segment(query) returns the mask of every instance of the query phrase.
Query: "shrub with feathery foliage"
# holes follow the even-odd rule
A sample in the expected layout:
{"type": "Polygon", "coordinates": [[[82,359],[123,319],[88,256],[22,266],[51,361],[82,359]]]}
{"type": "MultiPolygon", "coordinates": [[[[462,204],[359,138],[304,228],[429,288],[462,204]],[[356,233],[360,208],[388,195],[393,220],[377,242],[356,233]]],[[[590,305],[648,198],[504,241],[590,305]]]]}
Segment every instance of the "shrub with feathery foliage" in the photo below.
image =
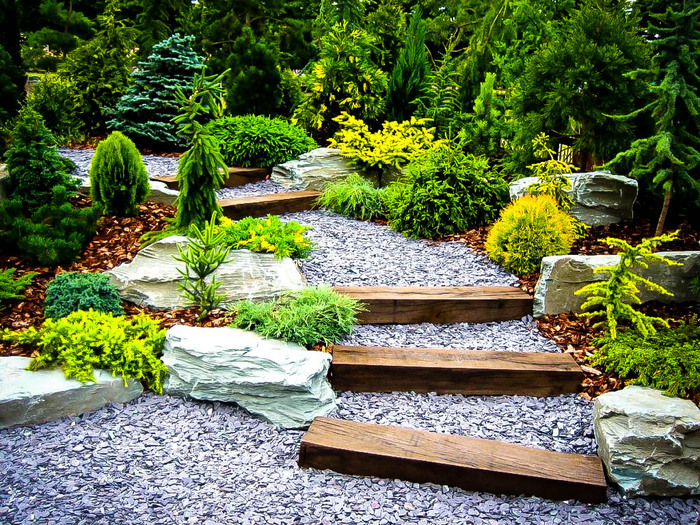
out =
{"type": "Polygon", "coordinates": [[[247,249],[254,252],[265,253],[273,253],[279,260],[285,257],[300,258],[308,257],[313,247],[312,242],[304,235],[310,228],[293,221],[282,222],[278,216],[269,216],[265,218],[258,218],[246,217],[237,222],[233,222],[226,218],[221,219],[219,228],[223,235],[222,243],[234,249],[247,249]]]}
{"type": "Polygon", "coordinates": [[[4,306],[5,301],[12,299],[24,299],[25,297],[21,292],[28,286],[30,285],[37,272],[30,272],[18,278],[13,277],[17,268],[1,269],[0,271],[0,311],[4,306]]]}
{"type": "Polygon", "coordinates": [[[354,173],[344,179],[326,184],[318,202],[321,206],[333,212],[349,217],[357,218],[363,220],[371,220],[385,215],[384,202],[382,195],[383,191],[374,187],[370,181],[358,174],[354,173]]]}

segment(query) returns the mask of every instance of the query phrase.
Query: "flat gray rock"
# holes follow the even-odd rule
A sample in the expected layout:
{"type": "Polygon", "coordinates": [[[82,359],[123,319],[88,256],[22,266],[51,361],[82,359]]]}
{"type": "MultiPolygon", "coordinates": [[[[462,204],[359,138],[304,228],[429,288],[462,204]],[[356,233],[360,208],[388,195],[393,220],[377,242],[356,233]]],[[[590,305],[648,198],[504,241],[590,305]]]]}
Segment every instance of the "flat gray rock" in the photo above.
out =
{"type": "Polygon", "coordinates": [[[620,391],[603,394],[596,399],[593,412],[595,434],[598,445],[598,451],[611,479],[627,496],[691,496],[700,494],[700,410],[692,401],[664,396],[661,391],[645,387],[631,386],[620,391]]]}
{"type": "MultiPolygon", "coordinates": [[[[149,179],[150,188],[150,192],[146,199],[149,202],[153,202],[166,205],[173,205],[179,194],[179,191],[168,188],[166,184],[162,182],[149,179]]],[[[88,196],[90,195],[90,182],[89,178],[79,177],[80,183],[79,192],[88,196]]]]}
{"type": "Polygon", "coordinates": [[[141,383],[131,379],[125,387],[122,377],[114,377],[108,372],[96,369],[94,373],[97,382],[84,384],[74,379],[66,379],[62,370],[58,368],[51,370],[30,371],[26,370],[31,358],[17,357],[1,357],[0,362],[0,428],[44,422],[68,416],[91,412],[111,402],[126,403],[140,396],[143,390],[141,383]]]}
{"type": "MultiPolygon", "coordinates": [[[[628,177],[601,172],[588,172],[564,175],[571,181],[572,188],[567,192],[575,203],[570,213],[584,223],[590,226],[606,225],[633,217],[633,205],[637,197],[638,189],[637,181],[628,177]]],[[[513,201],[527,193],[527,188],[532,184],[537,182],[537,177],[527,177],[510,183],[510,196],[513,201]]]]}
{"type": "MultiPolygon", "coordinates": [[[[184,263],[175,260],[173,256],[178,254],[177,246],[186,246],[188,238],[181,236],[170,236],[142,249],[132,262],[121,265],[107,272],[112,282],[117,286],[121,298],[127,301],[161,311],[189,306],[177,285],[182,280],[177,268],[185,270],[184,263]]],[[[225,296],[224,305],[245,299],[261,301],[274,298],[287,291],[297,290],[304,286],[305,280],[294,261],[288,258],[279,260],[272,254],[254,253],[248,250],[231,250],[229,257],[229,261],[218,268],[214,275],[221,284],[218,292],[225,296]]]]}
{"type": "MultiPolygon", "coordinates": [[[[298,190],[316,190],[321,191],[327,183],[343,179],[352,173],[364,173],[359,169],[350,165],[340,154],[340,150],[333,148],[318,148],[300,156],[298,160],[292,160],[274,167],[271,176],[271,180],[287,188],[298,190]]],[[[373,182],[377,184],[377,177],[375,176],[373,182]]]]}
{"type": "MultiPolygon", "coordinates": [[[[606,280],[609,274],[594,274],[594,268],[618,265],[620,258],[616,255],[596,255],[592,256],[570,255],[544,257],[542,262],[540,278],[535,288],[533,315],[537,317],[544,315],[574,312],[578,312],[586,299],[573,293],[588,283],[606,280]]],[[[669,266],[665,264],[650,263],[648,269],[636,268],[635,273],[665,287],[674,296],[669,296],[652,293],[641,287],[640,299],[644,302],[656,300],[666,303],[688,302],[699,300],[688,284],[694,278],[700,276],[700,251],[682,251],[680,252],[657,252],[661,255],[675,262],[682,263],[684,266],[669,266]]]]}
{"type": "Polygon", "coordinates": [[[163,360],[170,372],[163,391],[169,394],[203,400],[232,402],[280,427],[287,428],[306,428],[315,417],[327,415],[336,408],[335,395],[327,379],[331,358],[330,354],[307,350],[299,345],[263,338],[256,333],[232,328],[207,328],[176,325],[167,332],[163,360]]]}

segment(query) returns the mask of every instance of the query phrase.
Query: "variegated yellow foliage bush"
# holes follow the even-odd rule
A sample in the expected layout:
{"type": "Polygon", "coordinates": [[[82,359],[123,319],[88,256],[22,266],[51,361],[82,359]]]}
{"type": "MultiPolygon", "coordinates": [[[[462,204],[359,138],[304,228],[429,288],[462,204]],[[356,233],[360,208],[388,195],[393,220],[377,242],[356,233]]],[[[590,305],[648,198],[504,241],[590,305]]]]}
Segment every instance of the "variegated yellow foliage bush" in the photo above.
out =
{"type": "Polygon", "coordinates": [[[236,222],[224,218],[220,219],[219,228],[224,235],[222,242],[234,249],[247,249],[254,252],[273,253],[278,258],[290,257],[295,258],[307,258],[313,247],[312,243],[304,234],[309,228],[294,221],[284,222],[280,220],[278,216],[270,216],[266,218],[256,218],[248,217],[236,222]]]}

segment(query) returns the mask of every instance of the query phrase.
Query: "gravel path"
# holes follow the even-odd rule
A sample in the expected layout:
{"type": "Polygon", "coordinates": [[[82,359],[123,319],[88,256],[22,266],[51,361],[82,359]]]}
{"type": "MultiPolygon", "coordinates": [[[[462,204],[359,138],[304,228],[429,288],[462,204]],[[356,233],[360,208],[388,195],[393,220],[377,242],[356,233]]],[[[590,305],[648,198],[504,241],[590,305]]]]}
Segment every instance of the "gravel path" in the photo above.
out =
{"type": "MultiPolygon", "coordinates": [[[[599,505],[549,501],[533,497],[498,496],[434,485],[341,475],[330,471],[302,470],[295,465],[302,432],[281,431],[230,405],[187,401],[148,394],[125,406],[110,406],[78,419],[67,419],[38,426],[0,431],[0,523],[81,524],[262,524],[409,523],[430,525],[466,523],[481,524],[519,523],[530,524],[693,524],[700,509],[699,499],[623,499],[611,490],[609,504],[599,505]]],[[[388,396],[341,394],[339,416],[451,432],[461,428],[464,433],[561,450],[592,451],[591,427],[579,423],[590,419],[590,405],[571,395],[554,400],[521,397],[491,398],[395,394],[388,396]],[[557,430],[562,420],[550,416],[555,404],[572,425],[557,430]]]]}

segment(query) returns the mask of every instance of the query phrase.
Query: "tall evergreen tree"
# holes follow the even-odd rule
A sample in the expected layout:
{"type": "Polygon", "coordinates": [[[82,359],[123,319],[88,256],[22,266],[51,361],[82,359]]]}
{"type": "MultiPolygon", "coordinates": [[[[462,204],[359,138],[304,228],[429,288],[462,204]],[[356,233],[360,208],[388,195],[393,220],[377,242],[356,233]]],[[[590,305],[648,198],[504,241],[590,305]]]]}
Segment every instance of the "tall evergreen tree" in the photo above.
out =
{"type": "Polygon", "coordinates": [[[655,99],[646,106],[621,118],[626,120],[644,112],[650,112],[655,122],[655,133],[651,136],[634,141],[629,149],[617,155],[609,165],[614,168],[628,161],[632,162],[631,175],[663,194],[663,202],[655,234],[660,235],[663,229],[673,194],[690,200],[696,207],[700,202],[700,98],[698,91],[700,80],[698,73],[700,58],[700,6],[697,0],[684,0],[681,8],[677,10],[669,7],[665,13],[653,17],[648,32],[656,36],[651,45],[654,51],[653,69],[639,71],[648,77],[648,85],[655,99]]]}
{"type": "Polygon", "coordinates": [[[191,2],[184,0],[140,0],[140,11],[136,19],[136,27],[139,32],[139,54],[143,57],[148,57],[154,45],[170,37],[179,27],[179,19],[184,17],[191,2]]]}
{"type": "Polygon", "coordinates": [[[131,74],[132,84],[121,98],[112,113],[113,117],[108,123],[109,127],[121,131],[137,143],[152,146],[184,146],[186,142],[185,138],[177,135],[177,125],[171,120],[181,111],[175,95],[178,88],[188,97],[191,92],[192,80],[195,73],[200,72],[204,64],[204,59],[192,50],[193,36],[181,36],[177,33],[154,46],[147,60],[139,62],[138,68],[131,74]]]}

